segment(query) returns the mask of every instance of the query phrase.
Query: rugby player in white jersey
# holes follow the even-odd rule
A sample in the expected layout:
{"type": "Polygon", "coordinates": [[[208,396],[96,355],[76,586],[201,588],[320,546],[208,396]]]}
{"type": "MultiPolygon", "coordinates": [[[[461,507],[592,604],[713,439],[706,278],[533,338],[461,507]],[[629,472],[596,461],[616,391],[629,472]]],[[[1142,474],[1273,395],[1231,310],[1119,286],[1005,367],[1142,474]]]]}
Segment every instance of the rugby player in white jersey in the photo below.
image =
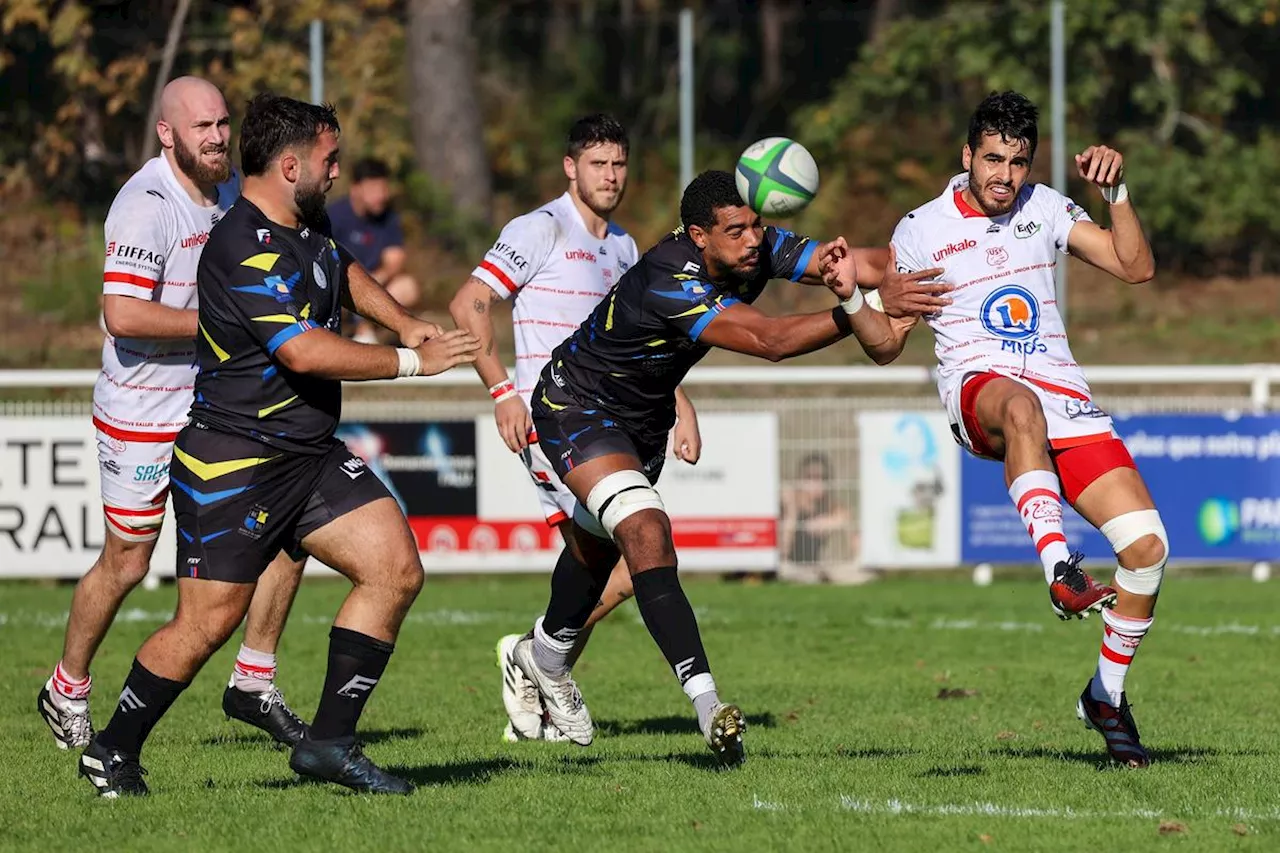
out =
{"type": "MultiPolygon", "coordinates": [[[[174,439],[188,419],[196,373],[195,342],[197,331],[196,269],[210,231],[239,196],[240,186],[229,157],[230,117],[223,96],[215,86],[201,78],[185,77],[170,81],[162,92],[161,113],[156,129],[163,152],[145,164],[116,195],[105,225],[104,316],[108,334],[103,346],[103,367],[94,390],[93,417],[97,438],[106,533],[102,553],[76,586],[69,614],[62,657],[39,695],[38,708],[61,749],[87,747],[93,733],[89,709],[91,662],[126,596],[146,575],[164,517],[174,439]]],[[[262,578],[247,619],[245,638],[222,702],[225,714],[268,731],[279,742],[294,745],[307,727],[286,705],[274,683],[276,646],[300,578],[301,564],[282,552],[262,578]]]]}
{"type": "MultiPolygon", "coordinates": [[[[954,287],[951,304],[925,320],[935,334],[940,394],[958,442],[974,455],[1003,461],[1010,496],[1040,555],[1054,611],[1063,619],[1099,611],[1105,626],[1096,672],[1076,703],[1079,717],[1104,736],[1111,759],[1134,768],[1150,763],[1129,708],[1123,685],[1136,648],[1149,629],[1168,554],[1168,537],[1151,497],[1109,416],[1094,403],[1085,376],[1070,352],[1055,295],[1053,270],[1061,254],[1070,254],[1131,284],[1145,282],[1154,275],[1154,259],[1124,182],[1122,153],[1104,146],[1091,146],[1075,157],[1079,177],[1099,188],[1110,207],[1111,229],[1100,228],[1075,202],[1048,187],[1027,182],[1038,139],[1036,107],[1019,93],[1007,92],[985,98],[973,115],[961,160],[967,172],[952,179],[941,196],[902,218],[891,241],[901,271],[941,268],[940,278],[954,287]],[[1080,569],[1080,555],[1069,552],[1062,522],[1063,498],[1108,538],[1118,558],[1113,588],[1097,584],[1080,569]]],[[[916,320],[904,317],[892,323],[898,347],[916,320]]]]}
{"type": "MultiPolygon", "coordinates": [[[[510,222],[453,299],[449,310],[458,326],[480,337],[483,349],[474,366],[494,400],[498,431],[511,452],[521,454],[538,494],[546,522],[567,537],[576,502],[539,447],[530,414],[530,395],[553,349],[575,330],[640,256],[633,238],[609,220],[626,192],[629,142],[625,128],[609,115],[596,114],[580,118],[570,129],[563,165],[569,188],[558,198],[510,222]],[[512,297],[516,355],[516,380],[513,386],[495,350],[490,305],[512,297]]],[[[511,722],[504,733],[505,739],[563,739],[553,726],[544,724],[544,707],[535,686],[514,663],[512,653],[520,634],[501,637],[497,648],[504,704],[511,722]]],[[[632,595],[631,575],[621,561],[614,569],[601,599],[569,655],[569,667],[578,659],[595,623],[632,595]]],[[[677,423],[672,436],[673,451],[682,460],[695,465],[700,455],[701,443],[695,410],[683,391],[677,391],[677,423]]]]}

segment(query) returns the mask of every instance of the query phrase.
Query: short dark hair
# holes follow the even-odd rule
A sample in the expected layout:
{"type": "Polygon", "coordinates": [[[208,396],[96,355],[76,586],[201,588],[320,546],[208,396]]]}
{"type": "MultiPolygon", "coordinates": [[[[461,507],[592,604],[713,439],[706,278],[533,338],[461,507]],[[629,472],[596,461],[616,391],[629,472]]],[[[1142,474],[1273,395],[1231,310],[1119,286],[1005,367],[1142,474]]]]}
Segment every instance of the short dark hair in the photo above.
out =
{"type": "Polygon", "coordinates": [[[370,157],[361,159],[355,162],[351,170],[352,182],[357,183],[371,179],[386,179],[390,177],[390,170],[386,162],[380,159],[370,157]]]}
{"type": "Polygon", "coordinates": [[[717,220],[716,211],[721,208],[742,206],[746,205],[738,191],[734,176],[727,172],[715,170],[701,172],[686,188],[681,200],[680,213],[682,224],[686,230],[695,225],[708,230],[714,226],[717,220]]]}
{"type": "Polygon", "coordinates": [[[819,477],[822,481],[827,481],[831,479],[832,473],[832,466],[829,458],[824,452],[816,451],[808,454],[801,459],[797,469],[801,474],[807,469],[811,467],[817,467],[821,469],[819,477]]]}
{"type": "Polygon", "coordinates": [[[319,135],[325,131],[341,132],[333,104],[316,105],[268,92],[263,92],[250,99],[241,125],[239,142],[241,167],[245,175],[256,176],[264,174],[272,163],[288,148],[298,145],[313,144],[319,135]]]}
{"type": "Polygon", "coordinates": [[[618,144],[624,154],[629,153],[629,137],[624,126],[608,114],[599,113],[582,117],[575,122],[569,131],[566,152],[568,156],[576,161],[585,149],[598,145],[608,143],[618,144]]]}
{"type": "Polygon", "coordinates": [[[977,107],[970,120],[968,131],[968,144],[971,151],[976,152],[981,144],[983,137],[989,134],[999,134],[1003,141],[1020,141],[1026,144],[1029,155],[1033,160],[1038,143],[1038,108],[1027,98],[1018,92],[1007,91],[1002,93],[991,92],[977,107]]]}

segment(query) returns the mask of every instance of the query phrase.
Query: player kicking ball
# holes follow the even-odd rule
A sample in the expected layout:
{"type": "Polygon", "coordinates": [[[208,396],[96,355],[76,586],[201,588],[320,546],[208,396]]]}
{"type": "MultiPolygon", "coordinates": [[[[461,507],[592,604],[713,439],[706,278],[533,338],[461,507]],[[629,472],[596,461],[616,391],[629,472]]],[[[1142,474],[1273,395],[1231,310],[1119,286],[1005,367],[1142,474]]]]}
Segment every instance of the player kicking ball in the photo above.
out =
{"type": "MultiPolygon", "coordinates": [[[[687,373],[714,346],[775,361],[820,349],[854,334],[876,360],[894,357],[889,318],[866,307],[856,284],[880,284],[885,250],[850,250],[842,238],[825,244],[762,224],[759,214],[743,204],[732,174],[713,170],[700,175],[686,188],[681,205],[682,226],[647,252],[573,334],[555,348],[534,389],[532,415],[541,450],[576,501],[569,536],[552,574],[550,603],[530,634],[513,647],[514,664],[538,687],[552,724],[576,744],[589,745],[593,736],[591,717],[569,669],[568,658],[620,556],[626,559],[641,617],[693,706],[706,743],[725,765],[742,761],[744,717],[738,706],[721,702],[692,608],[679,582],[669,518],[655,486],[665,462],[668,433],[676,417],[675,390],[687,373]],[[773,318],[751,306],[774,278],[828,285],[843,301],[830,311],[773,318]]],[[[931,312],[943,306],[943,298],[923,298],[918,291],[947,289],[938,285],[906,288],[929,275],[894,275],[884,282],[884,298],[903,310],[903,297],[918,299],[931,312]]]]}
{"type": "MultiPolygon", "coordinates": [[[[1149,630],[1168,555],[1168,538],[1153,501],[1110,417],[1095,404],[1084,374],[1071,354],[1055,297],[1053,270],[1059,253],[1070,254],[1129,283],[1145,282],[1154,275],[1154,260],[1123,180],[1123,155],[1104,146],[1092,146],[1074,158],[1081,178],[1097,186],[1110,206],[1111,230],[1101,228],[1073,201],[1048,187],[1027,182],[1038,140],[1036,107],[1021,94],[1006,92],[985,98],[972,117],[961,160],[967,172],[952,179],[941,196],[902,218],[891,240],[897,266],[904,271],[939,267],[939,277],[954,286],[953,303],[925,319],[935,335],[940,394],[958,442],[974,455],[1003,462],[1009,494],[1041,558],[1053,611],[1063,619],[1101,612],[1104,634],[1096,672],[1080,696],[1076,712],[1087,725],[1103,735],[1110,758],[1133,768],[1150,764],[1126,699],[1125,678],[1139,644],[1149,630]],[[1079,568],[1082,555],[1069,552],[1062,521],[1063,498],[1108,538],[1119,560],[1112,587],[1097,584],[1079,568]]],[[[892,320],[899,349],[917,319],[892,320]]]]}

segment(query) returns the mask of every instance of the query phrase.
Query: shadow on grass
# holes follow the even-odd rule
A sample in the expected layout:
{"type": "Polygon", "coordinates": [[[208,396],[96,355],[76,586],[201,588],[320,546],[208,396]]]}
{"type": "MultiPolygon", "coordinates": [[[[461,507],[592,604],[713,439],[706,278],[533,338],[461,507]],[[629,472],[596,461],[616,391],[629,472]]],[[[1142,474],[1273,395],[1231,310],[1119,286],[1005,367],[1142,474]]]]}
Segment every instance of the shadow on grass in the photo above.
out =
{"type": "MultiPolygon", "coordinates": [[[[619,720],[603,719],[594,721],[596,731],[599,736],[674,734],[680,735],[697,733],[697,721],[695,715],[672,715],[634,720],[619,720]]],[[[746,714],[748,736],[753,729],[767,729],[776,727],[776,718],[770,711],[759,714],[746,714]]]]}
{"type": "MultiPolygon", "coordinates": [[[[234,732],[213,735],[202,740],[203,745],[244,748],[275,747],[285,750],[289,748],[278,744],[266,733],[250,727],[246,724],[236,724],[234,732]]],[[[389,741],[404,739],[415,739],[426,735],[426,729],[414,727],[398,727],[394,728],[363,730],[359,731],[359,740],[366,745],[373,745],[389,741]]]]}
{"type": "Polygon", "coordinates": [[[944,778],[967,777],[974,777],[986,775],[986,771],[983,767],[975,766],[943,767],[936,766],[918,775],[921,777],[944,778]]]}
{"type": "MultiPolygon", "coordinates": [[[[1091,750],[1067,749],[1056,749],[1044,747],[1008,747],[991,751],[993,756],[1041,760],[1067,761],[1093,765],[1103,769],[1112,765],[1103,748],[1091,750]]],[[[1226,751],[1211,747],[1177,747],[1173,748],[1154,748],[1149,750],[1153,763],[1179,764],[1195,764],[1224,755],[1237,756],[1263,756],[1271,753],[1259,750],[1234,750],[1226,751]]]]}
{"type": "Polygon", "coordinates": [[[873,747],[851,748],[839,744],[835,749],[835,756],[840,758],[863,759],[890,759],[906,757],[917,754],[917,750],[904,748],[879,748],[873,747]]]}

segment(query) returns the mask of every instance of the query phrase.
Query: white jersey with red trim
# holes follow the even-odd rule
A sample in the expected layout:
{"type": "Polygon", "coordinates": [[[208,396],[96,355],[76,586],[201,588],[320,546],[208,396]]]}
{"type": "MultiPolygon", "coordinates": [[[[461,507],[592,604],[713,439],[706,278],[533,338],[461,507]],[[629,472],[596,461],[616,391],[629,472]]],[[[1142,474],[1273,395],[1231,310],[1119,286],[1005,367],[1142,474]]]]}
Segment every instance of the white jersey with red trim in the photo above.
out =
{"type": "MultiPolygon", "coordinates": [[[[105,227],[106,252],[103,291],[106,295],[122,295],[157,302],[176,309],[197,308],[196,271],[209,232],[239,196],[239,176],[219,186],[217,204],[209,206],[196,205],[179,182],[163,154],[147,162],[122,188],[111,205],[105,227]]],[[[94,389],[94,417],[97,427],[124,441],[138,435],[169,441],[187,423],[196,372],[195,339],[156,340],[108,336],[103,345],[103,367],[94,389]]]]}
{"type": "Polygon", "coordinates": [[[639,252],[633,239],[621,228],[611,223],[604,238],[597,238],[588,231],[568,192],[530,213],[513,219],[504,227],[498,239],[472,273],[503,298],[514,297],[513,313],[516,353],[516,387],[526,404],[553,349],[579,326],[627,270],[638,261],[639,252]]]}
{"type": "Polygon", "coordinates": [[[1090,393],[1084,375],[1070,351],[1056,300],[1054,275],[1059,253],[1066,254],[1069,232],[1078,221],[1090,221],[1086,212],[1069,198],[1044,185],[1025,184],[1008,215],[989,218],[965,203],[961,194],[968,184],[967,173],[952,179],[944,193],[901,219],[892,238],[900,268],[910,272],[940,266],[943,280],[954,285],[951,304],[926,319],[935,336],[940,391],[945,392],[966,374],[992,372],[1028,381],[1054,391],[1087,398],[1090,393]]]}

